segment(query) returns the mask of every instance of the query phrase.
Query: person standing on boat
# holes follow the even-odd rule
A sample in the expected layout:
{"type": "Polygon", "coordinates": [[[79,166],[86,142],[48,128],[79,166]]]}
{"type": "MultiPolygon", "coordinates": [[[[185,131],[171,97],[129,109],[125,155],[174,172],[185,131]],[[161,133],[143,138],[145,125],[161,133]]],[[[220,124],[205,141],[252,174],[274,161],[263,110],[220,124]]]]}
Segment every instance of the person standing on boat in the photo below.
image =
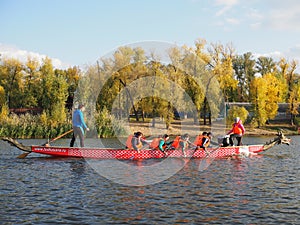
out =
{"type": "Polygon", "coordinates": [[[70,147],[73,147],[77,136],[79,136],[80,142],[80,146],[83,147],[84,147],[84,130],[90,131],[86,124],[84,120],[83,113],[85,110],[85,106],[82,104],[80,104],[78,108],[74,111],[72,119],[73,132],[73,136],[70,143],[70,147]]]}
{"type": "Polygon", "coordinates": [[[232,126],[232,129],[226,134],[229,135],[230,135],[229,141],[231,146],[233,146],[233,138],[236,138],[238,143],[237,142],[237,146],[241,146],[242,144],[242,136],[244,135],[245,131],[245,129],[242,123],[242,122],[239,117],[236,117],[232,126]]]}

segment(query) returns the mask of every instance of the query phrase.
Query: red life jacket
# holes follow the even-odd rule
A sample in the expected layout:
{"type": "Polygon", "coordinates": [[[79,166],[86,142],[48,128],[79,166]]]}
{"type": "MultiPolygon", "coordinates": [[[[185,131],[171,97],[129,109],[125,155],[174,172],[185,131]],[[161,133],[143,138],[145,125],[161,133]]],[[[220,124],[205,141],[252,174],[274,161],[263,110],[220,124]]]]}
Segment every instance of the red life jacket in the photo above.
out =
{"type": "Polygon", "coordinates": [[[239,127],[239,123],[234,123],[233,126],[233,132],[234,134],[238,134],[241,135],[243,133],[241,128],[239,127]]]}
{"type": "Polygon", "coordinates": [[[176,149],[179,148],[179,144],[181,139],[181,136],[177,136],[174,140],[171,146],[172,147],[176,149]]]}
{"type": "Polygon", "coordinates": [[[198,135],[195,139],[194,144],[197,146],[202,146],[202,144],[203,140],[202,140],[204,136],[202,135],[198,135]]]}
{"type": "Polygon", "coordinates": [[[210,143],[210,138],[206,135],[201,135],[197,136],[194,142],[195,145],[197,146],[206,147],[208,147],[210,143]],[[208,140],[204,145],[204,146],[203,145],[203,141],[204,139],[208,139],[208,140]]]}
{"type": "Polygon", "coordinates": [[[162,138],[154,138],[150,144],[149,147],[152,149],[157,149],[159,147],[159,143],[161,139],[162,138]]]}
{"type": "Polygon", "coordinates": [[[133,148],[132,145],[132,141],[133,135],[129,135],[129,137],[128,137],[126,142],[126,146],[128,149],[132,149],[133,148]]]}

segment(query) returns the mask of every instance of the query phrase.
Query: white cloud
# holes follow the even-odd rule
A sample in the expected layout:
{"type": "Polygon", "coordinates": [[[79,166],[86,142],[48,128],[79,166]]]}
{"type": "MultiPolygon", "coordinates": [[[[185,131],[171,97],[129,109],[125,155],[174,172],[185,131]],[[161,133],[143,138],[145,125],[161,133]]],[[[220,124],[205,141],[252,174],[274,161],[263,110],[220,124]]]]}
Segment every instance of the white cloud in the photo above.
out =
{"type": "Polygon", "coordinates": [[[289,31],[300,32],[300,4],[299,0],[274,0],[264,1],[250,0],[241,4],[241,1],[237,0],[214,0],[214,6],[216,7],[215,16],[222,20],[230,25],[235,24],[247,23],[250,28],[257,29],[270,29],[282,31],[289,31]],[[234,22],[223,17],[229,17],[233,15],[239,23],[234,22]]]}
{"type": "Polygon", "coordinates": [[[215,5],[219,5],[223,6],[223,5],[227,6],[231,6],[230,7],[237,4],[239,1],[240,0],[215,0],[215,5]]]}
{"type": "Polygon", "coordinates": [[[300,5],[298,0],[287,0],[283,1],[273,0],[271,1],[267,1],[268,5],[268,9],[265,13],[265,18],[264,22],[266,27],[269,27],[276,30],[281,30],[300,31],[300,5]]]}
{"type": "Polygon", "coordinates": [[[246,14],[246,15],[249,20],[260,21],[264,18],[264,15],[258,10],[253,8],[249,8],[246,14]]]}
{"type": "Polygon", "coordinates": [[[269,57],[275,60],[275,61],[280,59],[280,58],[284,57],[284,54],[282,52],[278,51],[273,51],[275,52],[263,53],[253,53],[253,54],[255,58],[264,57],[269,57]]]}
{"type": "Polygon", "coordinates": [[[287,10],[272,10],[270,13],[270,15],[267,22],[271,25],[272,28],[279,30],[298,30],[300,29],[299,25],[300,17],[300,7],[299,9],[287,10]]]}
{"type": "Polygon", "coordinates": [[[232,25],[236,25],[240,24],[240,21],[238,19],[232,18],[226,18],[226,22],[232,25]]]}
{"type": "Polygon", "coordinates": [[[238,4],[239,0],[215,0],[215,5],[217,6],[221,6],[222,8],[218,11],[216,12],[216,16],[220,16],[224,14],[224,13],[228,11],[234,6],[238,4]]]}
{"type": "Polygon", "coordinates": [[[52,58],[43,54],[38,53],[30,51],[22,50],[15,47],[14,46],[6,45],[0,43],[0,53],[1,57],[8,58],[12,58],[17,59],[24,63],[27,61],[28,57],[34,59],[35,59],[41,63],[43,62],[41,61],[47,57],[51,59],[53,64],[54,68],[61,69],[65,69],[71,66],[67,64],[56,58],[52,58]]]}
{"type": "MultiPolygon", "coordinates": [[[[296,46],[289,48],[287,52],[286,53],[286,59],[289,60],[297,60],[299,64],[300,62],[300,45],[296,45],[296,46]]],[[[300,68],[300,63],[299,66],[300,68]]]]}
{"type": "Polygon", "coordinates": [[[261,22],[257,22],[255,23],[251,23],[250,26],[252,29],[257,29],[261,27],[262,23],[261,22]]]}

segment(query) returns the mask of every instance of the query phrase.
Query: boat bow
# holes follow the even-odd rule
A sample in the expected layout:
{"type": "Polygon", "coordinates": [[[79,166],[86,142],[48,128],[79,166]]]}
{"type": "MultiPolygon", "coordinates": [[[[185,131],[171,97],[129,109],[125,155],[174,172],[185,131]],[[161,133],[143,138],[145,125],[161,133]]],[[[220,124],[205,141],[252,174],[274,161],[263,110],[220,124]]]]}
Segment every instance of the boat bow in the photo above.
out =
{"type": "Polygon", "coordinates": [[[285,136],[282,132],[283,131],[278,131],[277,136],[277,137],[272,140],[264,145],[263,147],[263,151],[265,151],[271,148],[277,144],[279,145],[280,144],[284,144],[289,145],[291,141],[291,139],[286,137],[285,136]]]}
{"type": "Polygon", "coordinates": [[[2,139],[2,140],[7,142],[11,144],[11,145],[16,147],[23,151],[31,153],[29,152],[32,152],[31,147],[32,146],[25,146],[12,138],[8,137],[4,137],[0,139],[2,139]]]}

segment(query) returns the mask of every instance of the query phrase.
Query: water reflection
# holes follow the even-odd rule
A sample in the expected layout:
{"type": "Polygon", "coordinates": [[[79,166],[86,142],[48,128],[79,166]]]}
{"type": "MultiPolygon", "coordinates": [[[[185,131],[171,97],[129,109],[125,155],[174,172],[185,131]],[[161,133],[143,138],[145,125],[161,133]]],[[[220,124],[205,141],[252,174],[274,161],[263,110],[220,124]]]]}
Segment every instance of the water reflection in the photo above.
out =
{"type": "Polygon", "coordinates": [[[87,164],[84,159],[79,159],[81,160],[76,159],[78,160],[71,161],[69,162],[70,166],[70,171],[74,173],[76,176],[76,177],[80,178],[85,172],[87,165],[85,164],[87,164]]]}

